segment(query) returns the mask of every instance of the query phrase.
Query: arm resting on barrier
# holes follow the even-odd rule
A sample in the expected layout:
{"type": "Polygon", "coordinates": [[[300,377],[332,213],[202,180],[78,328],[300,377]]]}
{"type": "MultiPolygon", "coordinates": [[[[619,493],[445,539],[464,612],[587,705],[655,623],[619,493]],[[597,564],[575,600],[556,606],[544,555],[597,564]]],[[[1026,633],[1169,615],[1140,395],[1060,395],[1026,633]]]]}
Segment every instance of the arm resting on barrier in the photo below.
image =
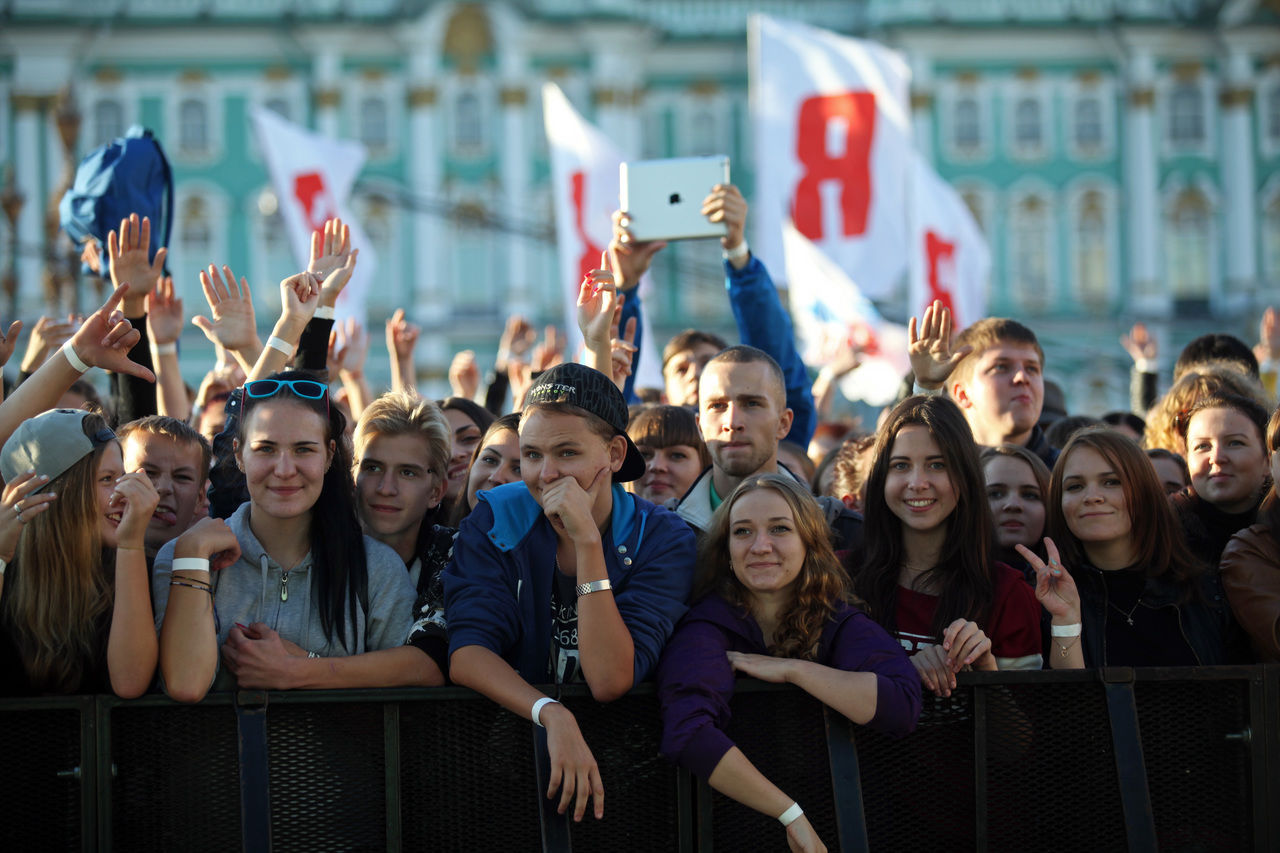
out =
{"type": "MultiPolygon", "coordinates": [[[[735,745],[722,759],[707,780],[712,788],[742,804],[769,817],[776,818],[783,814],[795,801],[765,777],[735,745]]],[[[817,837],[806,816],[802,815],[786,828],[789,845],[792,850],[815,851],[826,851],[825,847],[817,837]]]]}
{"type": "Polygon", "coordinates": [[[287,648],[276,632],[263,623],[252,623],[247,632],[233,627],[223,650],[241,688],[260,689],[354,689],[444,685],[444,679],[439,669],[427,654],[414,646],[401,646],[347,656],[310,657],[302,649],[300,654],[287,648]]]}

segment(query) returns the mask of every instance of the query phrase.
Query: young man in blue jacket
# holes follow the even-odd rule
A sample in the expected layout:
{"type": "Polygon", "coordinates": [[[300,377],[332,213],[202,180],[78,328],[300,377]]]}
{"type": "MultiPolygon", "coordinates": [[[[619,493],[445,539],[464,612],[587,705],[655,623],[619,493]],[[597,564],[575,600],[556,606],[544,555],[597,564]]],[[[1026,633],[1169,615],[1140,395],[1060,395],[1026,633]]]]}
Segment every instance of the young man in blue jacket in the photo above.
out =
{"type": "Polygon", "coordinates": [[[646,464],[626,434],[627,406],[611,379],[590,368],[570,362],[544,372],[529,390],[520,423],[521,481],[479,493],[477,505],[459,529],[452,561],[443,575],[452,680],[486,695],[507,709],[546,728],[552,769],[548,797],[560,790],[559,812],[574,804],[574,820],[581,820],[590,798],[596,818],[603,817],[603,788],[596,763],[571,712],[533,684],[586,682],[597,701],[612,701],[652,674],[662,648],[687,605],[695,562],[694,533],[675,515],[623,490],[619,483],[639,478],[646,464]]]}

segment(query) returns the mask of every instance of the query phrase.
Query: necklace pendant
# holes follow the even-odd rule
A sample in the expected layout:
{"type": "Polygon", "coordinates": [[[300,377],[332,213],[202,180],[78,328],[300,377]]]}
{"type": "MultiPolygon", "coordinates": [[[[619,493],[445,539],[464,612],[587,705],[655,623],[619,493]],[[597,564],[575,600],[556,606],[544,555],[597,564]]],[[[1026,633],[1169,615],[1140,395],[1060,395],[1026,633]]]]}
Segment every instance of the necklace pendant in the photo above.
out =
{"type": "Polygon", "coordinates": [[[1126,620],[1131,627],[1134,626],[1134,623],[1131,615],[1127,616],[1126,615],[1126,620]]]}

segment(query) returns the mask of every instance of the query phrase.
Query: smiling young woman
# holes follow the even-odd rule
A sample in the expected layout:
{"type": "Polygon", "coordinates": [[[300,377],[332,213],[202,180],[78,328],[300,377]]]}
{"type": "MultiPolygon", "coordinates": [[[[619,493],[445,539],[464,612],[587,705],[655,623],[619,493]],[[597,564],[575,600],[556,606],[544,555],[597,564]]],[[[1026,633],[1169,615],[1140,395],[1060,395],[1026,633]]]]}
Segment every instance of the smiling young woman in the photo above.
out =
{"type": "Polygon", "coordinates": [[[662,752],[734,800],[783,822],[792,849],[822,849],[800,807],[756,769],[725,733],[736,672],[775,682],[790,681],[853,721],[896,736],[914,730],[921,703],[920,680],[901,647],[863,612],[831,547],[824,513],[802,486],[786,475],[767,474],[746,478],[716,512],[699,561],[701,569],[694,605],[663,652],[658,675],[663,724],[662,752]]]}

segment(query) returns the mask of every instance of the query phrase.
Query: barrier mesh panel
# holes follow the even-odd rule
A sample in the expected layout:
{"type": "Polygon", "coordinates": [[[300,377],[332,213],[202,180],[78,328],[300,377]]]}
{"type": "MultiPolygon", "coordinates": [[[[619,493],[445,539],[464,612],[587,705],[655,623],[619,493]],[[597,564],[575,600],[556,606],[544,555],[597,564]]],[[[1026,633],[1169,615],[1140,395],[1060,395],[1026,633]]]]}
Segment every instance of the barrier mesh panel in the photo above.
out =
{"type": "Polygon", "coordinates": [[[273,851],[384,850],[386,824],[383,709],[381,704],[341,704],[323,705],[271,705],[266,715],[270,770],[272,842],[273,851]]]}
{"type": "Polygon", "coordinates": [[[401,821],[405,849],[442,851],[485,850],[535,851],[541,848],[531,725],[487,699],[460,699],[445,701],[403,702],[400,706],[401,766],[401,821]]]}
{"type": "MultiPolygon", "coordinates": [[[[820,839],[831,849],[838,849],[838,844],[824,723],[821,704],[803,692],[787,690],[762,692],[744,691],[736,693],[732,701],[732,718],[725,732],[758,769],[785,793],[801,804],[820,839]]],[[[711,792],[714,848],[721,851],[774,851],[786,848],[785,832],[774,817],[762,815],[716,792],[711,792]]]]}
{"type": "Polygon", "coordinates": [[[679,832],[676,767],[659,755],[661,724],[657,694],[630,696],[623,701],[602,705],[588,698],[565,698],[564,702],[572,711],[599,767],[605,792],[605,818],[599,822],[590,817],[590,803],[582,823],[571,825],[572,844],[576,850],[676,850],[679,845],[679,832]]]}
{"type": "Polygon", "coordinates": [[[59,778],[58,772],[73,771],[80,763],[80,712],[73,709],[4,712],[0,717],[0,725],[3,729],[3,771],[0,775],[0,835],[6,848],[12,850],[77,850],[80,846],[81,786],[93,783],[90,779],[59,778]]]}
{"type": "Polygon", "coordinates": [[[1101,684],[1024,684],[985,687],[987,716],[988,836],[990,850],[1125,851],[1127,844],[1105,694],[1101,684]]]}
{"type": "Polygon", "coordinates": [[[174,849],[191,846],[196,840],[203,846],[236,849],[241,843],[237,734],[234,710],[227,706],[161,707],[127,707],[115,707],[111,713],[111,757],[115,772],[111,794],[112,839],[115,850],[174,849]]]}
{"type": "Polygon", "coordinates": [[[870,846],[876,850],[914,850],[973,849],[975,842],[972,689],[961,687],[945,700],[924,691],[924,711],[915,732],[901,739],[893,739],[861,727],[855,731],[870,846]]]}
{"type": "Polygon", "coordinates": [[[1248,747],[1240,741],[1226,739],[1228,734],[1241,734],[1249,724],[1248,682],[1242,679],[1199,682],[1138,682],[1135,687],[1150,792],[1161,851],[1230,851],[1247,849],[1252,845],[1250,773],[1248,747]]]}

